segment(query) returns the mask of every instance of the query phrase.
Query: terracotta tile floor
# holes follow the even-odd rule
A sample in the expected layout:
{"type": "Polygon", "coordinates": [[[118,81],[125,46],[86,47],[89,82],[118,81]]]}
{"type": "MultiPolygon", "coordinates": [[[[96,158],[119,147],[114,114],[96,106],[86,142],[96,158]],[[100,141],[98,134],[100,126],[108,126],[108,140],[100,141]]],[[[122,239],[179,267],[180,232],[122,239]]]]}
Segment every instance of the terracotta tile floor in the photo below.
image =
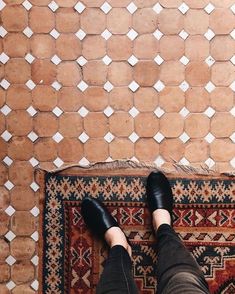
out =
{"type": "Polygon", "coordinates": [[[42,167],[51,168],[60,167],[64,164],[75,163],[86,164],[90,162],[126,159],[153,162],[158,166],[169,167],[175,162],[196,167],[202,166],[220,171],[235,171],[235,147],[234,143],[235,115],[234,99],[235,83],[234,59],[235,45],[235,6],[233,0],[222,1],[218,0],[162,0],[158,1],[150,0],[109,0],[57,1],[43,0],[0,0],[1,25],[0,32],[0,185],[0,293],[33,293],[38,290],[37,271],[38,258],[37,253],[38,197],[36,192],[39,188],[33,179],[33,170],[39,163],[42,167]]]}

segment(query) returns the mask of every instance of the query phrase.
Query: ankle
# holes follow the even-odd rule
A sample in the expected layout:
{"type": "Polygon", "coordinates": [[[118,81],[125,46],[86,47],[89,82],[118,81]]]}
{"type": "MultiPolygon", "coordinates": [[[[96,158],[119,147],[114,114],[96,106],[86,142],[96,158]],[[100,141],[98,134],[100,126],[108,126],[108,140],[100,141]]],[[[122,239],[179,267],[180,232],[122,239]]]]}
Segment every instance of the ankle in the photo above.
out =
{"type": "Polygon", "coordinates": [[[171,216],[169,212],[165,209],[157,209],[152,213],[153,221],[153,226],[156,231],[160,226],[160,225],[165,224],[171,225],[171,216]]]}

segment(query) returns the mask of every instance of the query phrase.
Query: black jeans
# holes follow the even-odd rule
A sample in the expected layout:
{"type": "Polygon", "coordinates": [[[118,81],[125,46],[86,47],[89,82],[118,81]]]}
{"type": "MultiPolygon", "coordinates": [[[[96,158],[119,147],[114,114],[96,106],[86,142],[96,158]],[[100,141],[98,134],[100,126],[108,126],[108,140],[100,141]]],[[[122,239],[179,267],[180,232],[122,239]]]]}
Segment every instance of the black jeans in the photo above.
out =
{"type": "MultiPolygon", "coordinates": [[[[157,239],[158,260],[157,267],[157,276],[158,286],[157,293],[168,294],[172,293],[177,294],[194,294],[209,293],[208,287],[203,274],[199,266],[189,251],[185,247],[171,226],[164,224],[158,228],[156,235],[157,239]]],[[[123,294],[127,293],[134,294],[139,293],[132,274],[132,264],[131,259],[124,247],[118,245],[111,248],[108,259],[106,261],[104,269],[97,287],[97,294],[111,294],[123,294]]]]}

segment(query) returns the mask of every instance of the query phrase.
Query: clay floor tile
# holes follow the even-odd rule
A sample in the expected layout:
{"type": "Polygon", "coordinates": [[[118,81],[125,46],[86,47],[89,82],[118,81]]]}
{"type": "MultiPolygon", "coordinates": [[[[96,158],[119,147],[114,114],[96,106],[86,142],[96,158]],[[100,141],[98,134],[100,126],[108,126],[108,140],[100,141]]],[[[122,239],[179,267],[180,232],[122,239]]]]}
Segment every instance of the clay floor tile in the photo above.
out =
{"type": "Polygon", "coordinates": [[[1,63],[0,68],[0,80],[2,80],[5,76],[3,75],[5,75],[4,71],[4,67],[1,63]]]}
{"type": "Polygon", "coordinates": [[[7,289],[6,284],[0,284],[0,293],[3,294],[9,294],[10,292],[8,288],[7,289]]]}
{"type": "Polygon", "coordinates": [[[138,160],[148,162],[152,162],[155,160],[159,153],[159,145],[154,139],[150,138],[140,138],[135,144],[135,156],[138,160]]]}
{"type": "Polygon", "coordinates": [[[22,161],[14,161],[12,165],[9,168],[9,180],[15,184],[13,185],[30,185],[33,181],[33,168],[31,164],[27,161],[26,162],[22,161]]]}
{"type": "Polygon", "coordinates": [[[13,160],[28,160],[32,157],[33,153],[33,143],[26,137],[13,137],[10,141],[8,147],[8,156],[13,160]]]}
{"type": "Polygon", "coordinates": [[[69,33],[75,33],[79,30],[80,26],[80,19],[78,13],[72,8],[60,8],[56,14],[56,29],[58,32],[69,33]]]}
{"type": "Polygon", "coordinates": [[[1,134],[5,131],[6,127],[6,120],[5,116],[1,113],[0,114],[0,134],[1,134]]]}
{"type": "Polygon", "coordinates": [[[183,30],[184,26],[184,17],[182,13],[177,9],[163,9],[163,11],[159,14],[158,19],[158,29],[164,34],[178,34],[183,30]]]}
{"type": "Polygon", "coordinates": [[[153,86],[159,78],[159,74],[160,70],[159,66],[153,61],[140,61],[134,66],[133,73],[133,79],[141,86],[153,86]]]}
{"type": "Polygon", "coordinates": [[[129,88],[125,87],[121,87],[117,88],[116,86],[109,94],[109,99],[110,105],[114,110],[121,111],[128,111],[132,108],[133,104],[133,94],[131,90],[129,88]]]}
{"type": "Polygon", "coordinates": [[[30,65],[26,60],[16,58],[18,59],[10,59],[5,66],[5,78],[11,83],[18,84],[22,84],[26,83],[30,78],[31,80],[31,69],[30,65]]]}
{"type": "Polygon", "coordinates": [[[0,236],[5,235],[9,229],[10,218],[4,211],[0,211],[0,236]]]}
{"type": "Polygon", "coordinates": [[[32,94],[33,106],[36,110],[43,111],[52,111],[57,104],[57,91],[52,88],[51,86],[43,85],[39,85],[33,89],[32,94]]]}
{"type": "MultiPolygon", "coordinates": [[[[0,107],[1,107],[5,104],[6,100],[6,91],[2,89],[0,89],[0,107]]],[[[7,93],[9,91],[8,89],[7,93]]]]}
{"type": "Polygon", "coordinates": [[[31,93],[29,89],[26,86],[22,85],[11,85],[11,87],[7,90],[6,95],[6,102],[9,107],[14,110],[27,109],[30,105],[32,100],[31,97],[31,93]]]}
{"type": "Polygon", "coordinates": [[[115,138],[109,145],[110,151],[110,155],[113,160],[118,159],[126,159],[130,158],[134,156],[134,144],[127,138],[115,138]]]}
{"type": "Polygon", "coordinates": [[[134,104],[138,111],[143,112],[147,112],[154,111],[156,108],[158,104],[158,93],[153,88],[149,87],[140,87],[137,92],[134,93],[134,104]]]}
{"type": "Polygon", "coordinates": [[[216,169],[221,173],[227,173],[227,174],[231,173],[231,164],[228,162],[217,162],[216,165],[216,169]]]}
{"type": "Polygon", "coordinates": [[[226,8],[217,8],[211,13],[210,18],[210,24],[209,22],[210,27],[216,35],[217,34],[229,34],[234,29],[234,25],[235,19],[234,15],[230,9],[226,8]]]}
{"type": "Polygon", "coordinates": [[[231,89],[227,87],[216,87],[215,90],[210,93],[211,101],[211,106],[217,111],[229,111],[233,108],[234,104],[233,99],[233,93],[231,89]]]}
{"type": "Polygon", "coordinates": [[[202,87],[190,87],[186,93],[186,100],[185,105],[187,109],[191,112],[202,112],[206,110],[206,109],[210,104],[210,96],[208,92],[202,87]]]}
{"type": "Polygon", "coordinates": [[[36,246],[35,247],[35,242],[33,239],[26,237],[17,237],[13,240],[12,240],[10,244],[11,254],[14,258],[18,260],[31,259],[33,256],[35,252],[36,246]]]}
{"type": "Polygon", "coordinates": [[[107,76],[108,68],[102,61],[96,60],[98,61],[91,61],[87,62],[83,68],[83,80],[88,84],[94,86],[99,86],[104,85],[107,80],[107,76]]]}
{"type": "Polygon", "coordinates": [[[221,161],[225,161],[225,162],[229,161],[234,158],[235,150],[235,145],[231,140],[227,139],[215,139],[210,145],[210,156],[213,160],[217,162],[221,161]]]}
{"type": "Polygon", "coordinates": [[[49,33],[55,26],[55,14],[48,8],[50,7],[42,7],[34,6],[30,9],[29,14],[29,26],[35,34],[36,33],[49,33]]]}
{"type": "MultiPolygon", "coordinates": [[[[113,7],[124,7],[124,8],[128,6],[130,4],[130,0],[109,0],[109,4],[113,7]]],[[[103,1],[101,0],[84,0],[88,2],[93,2],[95,3],[98,2],[96,3],[100,2],[102,6],[103,1]]]]}
{"type": "Polygon", "coordinates": [[[66,112],[66,111],[70,112],[77,111],[83,104],[83,100],[84,94],[75,87],[62,87],[60,91],[58,93],[58,107],[62,109],[62,110],[66,112]]]}
{"type": "Polygon", "coordinates": [[[159,120],[155,115],[153,112],[146,112],[144,113],[140,113],[136,116],[134,120],[135,126],[135,131],[138,135],[140,137],[153,137],[159,130],[159,120]]]}
{"type": "Polygon", "coordinates": [[[14,110],[10,112],[6,118],[6,125],[8,130],[12,135],[21,136],[25,136],[31,132],[33,127],[33,121],[31,116],[24,110],[14,110]]]}
{"type": "Polygon", "coordinates": [[[212,66],[211,73],[211,81],[217,86],[229,86],[234,80],[235,76],[235,72],[234,65],[230,62],[217,62],[212,66]]]}
{"type": "Polygon", "coordinates": [[[5,29],[10,32],[18,32],[23,31],[28,24],[28,16],[27,12],[24,8],[24,7],[20,5],[14,6],[10,6],[8,5],[2,10],[1,15],[2,23],[5,29]]]}
{"type": "Polygon", "coordinates": [[[6,181],[7,183],[8,177],[8,170],[6,166],[2,163],[0,163],[0,185],[1,185],[3,186],[6,181]]]}
{"type": "Polygon", "coordinates": [[[160,132],[167,138],[172,138],[180,136],[183,133],[184,121],[182,117],[179,113],[165,113],[160,119],[160,132]]]}
{"type": "Polygon", "coordinates": [[[9,256],[10,252],[10,249],[9,242],[8,242],[5,240],[1,238],[0,241],[0,259],[1,263],[2,261],[6,261],[4,260],[9,256]]]}
{"type": "Polygon", "coordinates": [[[193,162],[205,162],[209,156],[209,146],[207,142],[203,139],[198,139],[200,140],[190,140],[187,144],[185,148],[185,157],[190,163],[193,162]]]}
{"type": "Polygon", "coordinates": [[[88,34],[101,34],[106,28],[106,17],[104,13],[100,9],[94,8],[86,8],[82,14],[81,13],[80,19],[81,29],[87,33],[88,34]]]}
{"type": "Polygon", "coordinates": [[[235,120],[233,116],[229,113],[216,113],[211,119],[211,133],[217,138],[223,138],[230,137],[234,131],[235,129],[235,120]]]}
{"type": "Polygon", "coordinates": [[[157,53],[159,50],[159,41],[152,35],[154,34],[145,34],[143,35],[139,35],[134,41],[133,53],[137,58],[144,59],[154,59],[157,54],[157,53]]]}
{"type": "Polygon", "coordinates": [[[94,138],[96,139],[91,139],[87,141],[84,145],[84,154],[85,158],[89,160],[89,162],[105,161],[109,156],[109,150],[108,143],[102,138],[94,138]]]}
{"type": "Polygon", "coordinates": [[[30,0],[30,1],[33,5],[42,6],[46,6],[52,1],[48,0],[30,0]]]}
{"type": "Polygon", "coordinates": [[[115,86],[127,86],[131,83],[133,79],[132,74],[132,68],[128,63],[124,62],[113,62],[109,65],[108,70],[108,80],[115,86]]]}
{"type": "Polygon", "coordinates": [[[207,135],[210,129],[210,120],[206,115],[202,114],[190,114],[185,120],[185,131],[188,135],[189,137],[194,138],[201,138],[207,135]]]}
{"type": "Polygon", "coordinates": [[[181,58],[184,54],[184,41],[181,37],[171,35],[173,36],[163,36],[160,40],[160,51],[159,53],[161,57],[165,60],[177,60],[181,58]]]}
{"type": "Polygon", "coordinates": [[[157,24],[157,15],[155,11],[151,8],[139,8],[133,15],[132,26],[134,30],[138,32],[140,34],[152,33],[156,30],[157,24]]]}
{"type": "Polygon", "coordinates": [[[56,42],[54,38],[48,34],[34,34],[30,39],[30,45],[32,53],[32,55],[38,58],[43,58],[41,59],[48,58],[53,58],[51,57],[55,54],[56,46],[56,42]]]}
{"type": "Polygon", "coordinates": [[[53,139],[49,138],[40,138],[34,145],[34,154],[38,161],[54,161],[57,156],[56,146],[57,144],[53,139]]]}
{"type": "Polygon", "coordinates": [[[162,141],[159,148],[160,148],[160,153],[166,161],[173,162],[177,161],[177,162],[183,157],[184,153],[184,149],[185,147],[183,143],[180,139],[176,138],[170,139],[167,138],[162,141]]]}
{"type": "Polygon", "coordinates": [[[77,63],[72,61],[73,62],[64,62],[60,63],[57,67],[57,79],[60,84],[62,84],[62,86],[75,86],[81,81],[82,75],[81,69],[77,63]]]}
{"type": "MultiPolygon", "coordinates": [[[[180,0],[159,0],[159,5],[160,3],[163,7],[170,8],[178,8],[182,3],[182,1],[180,0]]],[[[144,0],[139,0],[142,1],[144,0]]]]}
{"type": "Polygon", "coordinates": [[[220,35],[216,36],[211,40],[211,54],[216,61],[222,61],[229,60],[233,55],[235,51],[235,43],[233,39],[229,36],[218,36],[220,35]]]}
{"type": "Polygon", "coordinates": [[[21,33],[10,33],[6,35],[6,36],[3,40],[4,51],[9,57],[14,58],[25,57],[25,56],[29,51],[29,45],[30,43],[28,38],[21,33]],[[14,45],[17,44],[17,46],[14,45]]]}
{"type": "Polygon", "coordinates": [[[181,62],[177,61],[165,61],[160,67],[160,71],[159,78],[164,84],[169,85],[178,85],[182,83],[184,81],[185,77],[185,67],[181,62]]]}
{"type": "Polygon", "coordinates": [[[56,41],[56,54],[63,60],[76,60],[81,54],[81,43],[79,39],[73,34],[61,34],[56,41]]]}
{"type": "Polygon", "coordinates": [[[234,4],[234,0],[226,0],[222,1],[218,0],[213,0],[213,5],[217,7],[230,7],[234,4]]]}
{"type": "Polygon", "coordinates": [[[7,142],[5,141],[1,138],[0,139],[0,159],[2,160],[7,154],[7,142]]]}
{"type": "Polygon", "coordinates": [[[110,37],[107,42],[107,55],[113,60],[127,60],[132,54],[132,41],[126,36],[116,35],[114,35],[110,37]]]}
{"type": "Polygon", "coordinates": [[[64,138],[58,145],[58,156],[65,162],[77,162],[84,156],[83,153],[83,144],[76,138],[64,138]]]}
{"type": "Polygon", "coordinates": [[[184,2],[191,8],[202,8],[206,7],[207,3],[208,5],[208,0],[185,0],[184,2]]]}
{"type": "Polygon", "coordinates": [[[33,191],[29,186],[25,186],[19,185],[21,186],[16,186],[10,191],[11,199],[11,205],[17,210],[31,210],[35,205],[35,196],[33,191]],[[24,201],[21,200],[24,199],[24,201]]]}
{"type": "Polygon", "coordinates": [[[11,275],[11,273],[10,266],[8,264],[4,263],[5,264],[0,264],[0,273],[1,273],[0,277],[0,281],[1,283],[6,282],[10,279],[11,275]]]}
{"type": "Polygon", "coordinates": [[[31,287],[29,283],[29,285],[25,284],[27,285],[21,284],[23,285],[18,285],[12,290],[12,294],[23,294],[21,293],[28,294],[34,294],[35,292],[31,287]]]}
{"type": "MultiPolygon", "coordinates": [[[[9,191],[4,187],[0,187],[0,210],[5,210],[10,204],[10,200],[9,191]]],[[[1,253],[1,249],[0,251],[1,253]]]]}
{"type": "Polygon", "coordinates": [[[11,5],[13,5],[22,4],[23,0],[5,0],[4,2],[10,6],[11,5]]]}
{"type": "Polygon", "coordinates": [[[11,230],[17,235],[23,236],[26,235],[31,235],[36,229],[37,225],[36,218],[28,211],[16,211],[12,217],[11,218],[11,230]]]}
{"type": "MultiPolygon", "coordinates": [[[[90,7],[99,7],[104,3],[103,0],[84,0],[83,2],[85,6],[90,7]]],[[[113,7],[113,6],[109,0],[110,5],[113,7]]]]}
{"type": "Polygon", "coordinates": [[[78,113],[65,113],[59,117],[59,127],[58,131],[65,137],[77,137],[82,133],[83,129],[83,121],[81,117],[78,113]]]}
{"type": "Polygon", "coordinates": [[[83,104],[89,111],[94,112],[98,111],[102,111],[107,107],[108,103],[108,93],[102,88],[104,87],[88,87],[84,94],[84,100],[83,104]]]}
{"type": "Polygon", "coordinates": [[[109,119],[109,125],[110,131],[114,136],[121,137],[129,136],[134,130],[134,123],[133,119],[128,113],[124,112],[115,112],[109,119]]]}
{"type": "Polygon", "coordinates": [[[209,25],[209,17],[210,17],[204,10],[194,9],[190,9],[186,14],[184,18],[184,28],[188,34],[193,35],[205,34],[207,32],[209,25]]]}
{"type": "Polygon", "coordinates": [[[103,58],[104,55],[105,57],[106,51],[106,42],[104,38],[99,35],[89,35],[83,40],[82,45],[82,54],[85,58],[89,60],[94,59],[98,59],[103,58]]]}
{"type": "Polygon", "coordinates": [[[13,281],[17,284],[28,282],[33,280],[35,273],[34,267],[32,263],[29,261],[23,261],[19,262],[16,262],[11,268],[11,277],[13,281]]]}
{"type": "Polygon", "coordinates": [[[54,114],[50,113],[46,113],[40,112],[42,113],[38,113],[37,116],[34,117],[34,130],[37,134],[38,136],[43,137],[48,137],[52,136],[57,132],[58,128],[58,120],[54,114]]]}
{"type": "Polygon", "coordinates": [[[108,13],[107,18],[107,28],[111,33],[116,34],[127,34],[131,27],[132,21],[131,15],[126,8],[114,8],[108,13]]]}
{"type": "Polygon", "coordinates": [[[49,59],[47,60],[48,59],[41,60],[43,59],[38,59],[33,63],[31,68],[32,76],[32,80],[37,84],[51,85],[56,79],[56,65],[52,63],[49,59]]]}
{"type": "Polygon", "coordinates": [[[207,40],[204,36],[200,35],[190,35],[185,41],[185,55],[189,60],[194,61],[198,60],[200,61],[204,61],[210,54],[210,41],[207,40]]]}
{"type": "Polygon", "coordinates": [[[174,87],[166,86],[159,94],[159,106],[166,112],[179,112],[185,105],[185,95],[183,91],[178,87],[174,87]]]}
{"type": "Polygon", "coordinates": [[[185,73],[185,78],[188,83],[192,86],[205,86],[210,80],[210,69],[208,65],[204,62],[196,61],[192,61],[186,66],[185,73]]]}
{"type": "MultiPolygon", "coordinates": [[[[67,1],[61,0],[57,0],[56,3],[61,7],[73,7],[77,4],[77,0],[65,0],[67,1]]],[[[85,1],[82,2],[85,4],[85,1]]]]}
{"type": "Polygon", "coordinates": [[[97,138],[98,137],[104,137],[105,135],[108,131],[108,118],[102,113],[98,113],[92,112],[94,113],[89,113],[84,119],[84,129],[87,134],[91,137],[97,138]]]}

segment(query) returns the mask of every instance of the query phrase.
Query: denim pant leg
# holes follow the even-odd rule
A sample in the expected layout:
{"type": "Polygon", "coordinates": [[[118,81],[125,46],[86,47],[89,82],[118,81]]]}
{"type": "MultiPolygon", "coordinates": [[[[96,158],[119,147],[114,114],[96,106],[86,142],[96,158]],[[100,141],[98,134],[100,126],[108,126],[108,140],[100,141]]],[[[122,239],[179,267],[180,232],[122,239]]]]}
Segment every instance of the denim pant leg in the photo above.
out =
{"type": "Polygon", "coordinates": [[[132,262],[130,257],[128,253],[124,247],[120,245],[116,245],[110,249],[110,252],[108,258],[105,262],[104,270],[101,276],[99,283],[98,282],[96,293],[99,294],[135,294],[139,293],[137,287],[133,278],[132,269],[132,262]]]}
{"type": "Polygon", "coordinates": [[[185,294],[209,293],[208,286],[203,274],[198,264],[190,252],[186,248],[171,226],[164,224],[158,228],[156,235],[157,239],[158,258],[157,269],[158,289],[157,293],[162,293],[167,294],[169,293],[180,294],[184,293],[185,294]]]}

